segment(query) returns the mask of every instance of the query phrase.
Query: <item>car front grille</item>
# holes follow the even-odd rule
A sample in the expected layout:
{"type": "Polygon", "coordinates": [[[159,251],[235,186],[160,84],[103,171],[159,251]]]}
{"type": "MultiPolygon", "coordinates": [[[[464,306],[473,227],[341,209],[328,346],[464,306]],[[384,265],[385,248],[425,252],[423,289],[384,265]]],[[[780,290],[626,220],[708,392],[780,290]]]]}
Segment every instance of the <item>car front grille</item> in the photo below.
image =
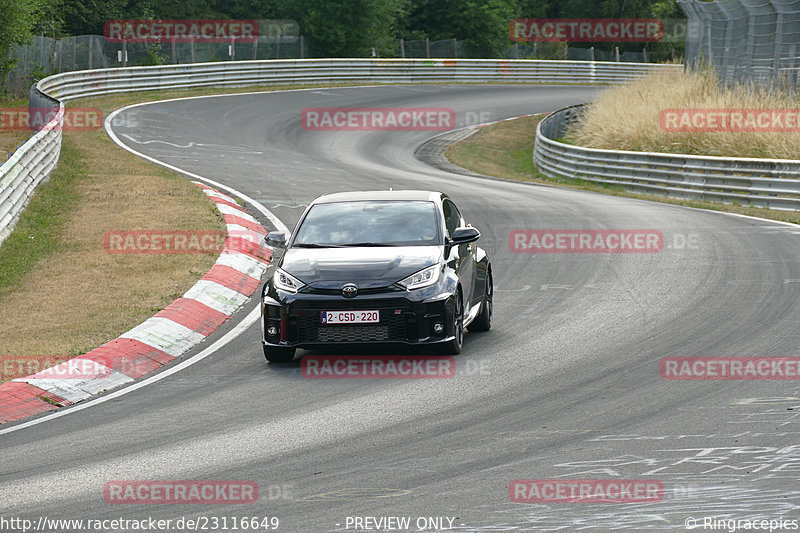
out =
{"type": "Polygon", "coordinates": [[[291,319],[290,323],[296,324],[296,330],[290,333],[291,341],[299,343],[344,343],[367,342],[402,342],[407,340],[408,321],[414,319],[410,304],[404,300],[351,300],[329,302],[307,301],[296,302],[290,311],[291,319]],[[356,309],[374,309],[379,311],[381,322],[373,324],[321,324],[320,311],[324,310],[335,311],[352,310],[356,309]]]}
{"type": "Polygon", "coordinates": [[[389,330],[388,326],[363,325],[359,326],[323,327],[317,329],[316,334],[318,342],[330,342],[334,343],[357,342],[376,342],[389,340],[389,330]]]}

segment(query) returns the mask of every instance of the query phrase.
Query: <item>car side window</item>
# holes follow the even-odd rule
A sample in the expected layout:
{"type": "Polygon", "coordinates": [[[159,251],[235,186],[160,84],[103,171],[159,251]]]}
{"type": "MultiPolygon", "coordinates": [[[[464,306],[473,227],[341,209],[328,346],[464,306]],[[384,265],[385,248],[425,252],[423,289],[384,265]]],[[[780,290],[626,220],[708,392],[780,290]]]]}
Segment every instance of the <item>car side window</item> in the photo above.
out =
{"type": "Polygon", "coordinates": [[[449,236],[451,237],[456,228],[460,226],[460,220],[461,218],[457,208],[450,200],[443,200],[443,213],[445,218],[446,228],[449,236]]]}

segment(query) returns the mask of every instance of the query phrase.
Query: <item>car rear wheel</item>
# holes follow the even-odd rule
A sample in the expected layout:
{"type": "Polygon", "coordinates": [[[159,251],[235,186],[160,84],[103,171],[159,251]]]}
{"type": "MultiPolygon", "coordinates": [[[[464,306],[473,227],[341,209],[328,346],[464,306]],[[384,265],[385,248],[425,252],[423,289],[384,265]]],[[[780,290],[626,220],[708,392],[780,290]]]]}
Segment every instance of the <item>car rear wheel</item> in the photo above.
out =
{"type": "Polygon", "coordinates": [[[461,293],[456,291],[454,303],[454,312],[452,318],[452,329],[454,332],[454,338],[443,345],[443,353],[450,355],[456,355],[461,353],[464,332],[463,323],[463,307],[461,293]]]}
{"type": "Polygon", "coordinates": [[[489,270],[485,286],[485,292],[480,313],[468,327],[469,331],[478,332],[487,331],[491,329],[492,313],[493,282],[491,273],[489,270]]]}
{"type": "Polygon", "coordinates": [[[264,345],[263,350],[265,358],[270,362],[289,362],[294,358],[295,352],[295,348],[281,348],[264,345]]]}

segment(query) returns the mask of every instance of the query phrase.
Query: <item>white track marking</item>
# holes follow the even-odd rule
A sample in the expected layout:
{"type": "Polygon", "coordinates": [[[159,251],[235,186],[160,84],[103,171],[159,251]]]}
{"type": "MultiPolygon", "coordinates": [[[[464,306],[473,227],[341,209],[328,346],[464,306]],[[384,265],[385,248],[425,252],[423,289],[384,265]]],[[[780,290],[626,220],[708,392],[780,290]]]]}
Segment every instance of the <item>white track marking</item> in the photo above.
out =
{"type": "Polygon", "coordinates": [[[196,355],[173,366],[169,367],[164,371],[124,388],[71,407],[56,411],[49,415],[4,429],[0,429],[0,435],[10,433],[82,410],[109,401],[166,378],[204,359],[222,348],[241,334],[260,318],[260,308],[256,307],[240,322],[230,331],[210,346],[196,355]]]}

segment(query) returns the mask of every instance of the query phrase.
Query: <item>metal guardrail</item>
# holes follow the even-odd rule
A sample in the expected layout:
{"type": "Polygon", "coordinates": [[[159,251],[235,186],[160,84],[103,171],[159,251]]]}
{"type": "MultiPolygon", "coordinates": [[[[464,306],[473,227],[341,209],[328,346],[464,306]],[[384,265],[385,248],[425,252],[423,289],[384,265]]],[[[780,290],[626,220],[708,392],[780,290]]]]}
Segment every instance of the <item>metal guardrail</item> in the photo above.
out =
{"type": "Polygon", "coordinates": [[[47,179],[59,159],[61,143],[61,128],[64,118],[64,104],[32,87],[29,102],[31,111],[41,115],[47,110],[55,111],[54,118],[19,148],[12,155],[0,168],[0,244],[10,234],[19,215],[31,198],[37,186],[47,179]]]}
{"type": "Polygon", "coordinates": [[[552,178],[571,178],[598,183],[620,185],[628,191],[684,199],[703,200],[781,210],[800,210],[800,161],[771,159],[737,158],[593,149],[563,143],[556,140],[564,135],[566,127],[578,119],[585,104],[562,109],[545,117],[537,127],[533,161],[541,173],[552,178]]]}
{"type": "Polygon", "coordinates": [[[310,59],[306,60],[283,60],[226,62],[70,72],[49,77],[39,83],[41,91],[63,100],[80,97],[136,90],[150,90],[184,88],[203,86],[232,87],[272,83],[348,83],[357,82],[380,83],[454,83],[506,82],[600,84],[622,83],[640,77],[654,68],[683,68],[675,65],[603,62],[530,60],[401,59],[310,59]]]}
{"type": "MultiPolygon", "coordinates": [[[[310,59],[225,62],[76,71],[59,74],[43,79],[32,88],[30,108],[56,107],[62,110],[64,102],[76,98],[132,91],[175,89],[198,87],[237,87],[264,84],[313,83],[421,83],[478,83],[482,82],[608,84],[620,83],[638,78],[654,69],[674,69],[682,66],[632,63],[532,60],[399,59],[310,59]]],[[[60,127],[52,127],[33,136],[0,168],[0,244],[5,239],[36,188],[49,174],[59,158],[61,139],[60,127]]]]}

